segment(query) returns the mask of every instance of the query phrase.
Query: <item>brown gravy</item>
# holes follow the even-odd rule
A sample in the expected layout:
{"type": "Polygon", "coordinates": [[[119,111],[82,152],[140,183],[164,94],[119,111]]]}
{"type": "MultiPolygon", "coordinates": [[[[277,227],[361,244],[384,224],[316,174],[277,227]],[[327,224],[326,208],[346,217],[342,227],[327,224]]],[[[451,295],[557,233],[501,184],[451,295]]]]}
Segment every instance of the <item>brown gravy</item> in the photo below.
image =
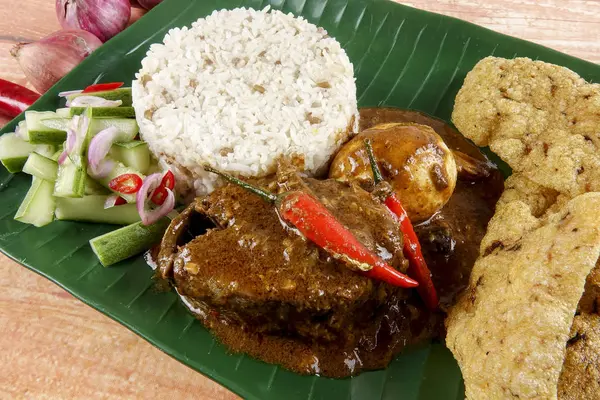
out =
{"type": "MultiPolygon", "coordinates": [[[[189,298],[184,299],[191,311],[233,352],[243,352],[269,363],[274,363],[301,374],[314,374],[332,377],[344,377],[357,374],[362,370],[385,368],[392,359],[406,347],[444,336],[443,324],[444,312],[428,312],[414,290],[411,295],[399,292],[390,296],[375,314],[367,326],[355,327],[351,338],[342,343],[338,341],[326,343],[293,336],[285,336],[261,333],[232,321],[205,303],[189,298]]],[[[428,221],[415,227],[441,300],[441,309],[446,310],[453,302],[457,294],[467,285],[471,269],[479,253],[479,244],[484,235],[487,224],[494,212],[494,206],[503,189],[503,178],[498,170],[493,169],[488,179],[477,181],[459,181],[451,199],[443,209],[428,221]]],[[[478,159],[486,160],[479,150],[444,122],[417,112],[388,108],[372,109],[361,109],[361,130],[383,122],[416,122],[433,127],[451,149],[460,151],[478,159]]]]}

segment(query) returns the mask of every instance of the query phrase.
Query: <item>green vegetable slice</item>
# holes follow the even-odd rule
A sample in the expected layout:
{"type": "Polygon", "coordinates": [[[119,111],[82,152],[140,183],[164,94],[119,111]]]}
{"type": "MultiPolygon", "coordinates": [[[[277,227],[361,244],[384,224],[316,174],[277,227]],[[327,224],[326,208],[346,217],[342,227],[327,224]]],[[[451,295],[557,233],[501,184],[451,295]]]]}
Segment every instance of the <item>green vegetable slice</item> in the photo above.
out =
{"type": "Polygon", "coordinates": [[[16,213],[14,219],[21,222],[31,224],[37,227],[42,227],[52,222],[54,218],[55,206],[55,199],[53,196],[53,190],[54,186],[52,182],[33,176],[32,184],[16,213]]]}
{"type": "Polygon", "coordinates": [[[85,221],[89,222],[115,224],[120,225],[128,225],[140,221],[140,218],[135,204],[126,204],[105,209],[104,205],[107,199],[106,195],[92,195],[79,198],[56,198],[56,215],[57,220],[85,221]]]}
{"type": "MultiPolygon", "coordinates": [[[[160,241],[171,220],[167,217],[164,217],[150,226],[145,226],[140,222],[135,223],[95,238],[89,241],[94,252],[102,264],[106,267],[141,253],[149,249],[160,241]]],[[[113,208],[124,207],[122,206],[117,206],[113,208]]]]}

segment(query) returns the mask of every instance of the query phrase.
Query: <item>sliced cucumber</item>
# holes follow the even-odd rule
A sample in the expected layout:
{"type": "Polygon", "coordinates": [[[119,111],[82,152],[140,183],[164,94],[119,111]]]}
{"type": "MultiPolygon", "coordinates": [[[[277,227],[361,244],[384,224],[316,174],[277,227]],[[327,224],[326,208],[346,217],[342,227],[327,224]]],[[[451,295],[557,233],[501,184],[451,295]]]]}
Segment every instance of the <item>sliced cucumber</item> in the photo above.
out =
{"type": "Polygon", "coordinates": [[[6,133],[0,137],[0,160],[7,170],[11,173],[16,173],[21,171],[30,153],[34,152],[35,146],[23,140],[14,133],[6,133]]]}
{"type": "Polygon", "coordinates": [[[31,186],[19,208],[17,211],[14,219],[21,222],[31,224],[37,227],[45,226],[53,221],[55,209],[55,200],[53,196],[53,190],[54,186],[52,182],[44,180],[34,176],[32,182],[31,186]]]}
{"type": "MultiPolygon", "coordinates": [[[[154,245],[160,242],[163,235],[171,221],[169,217],[164,217],[152,225],[145,226],[140,222],[135,223],[95,238],[89,241],[94,252],[104,267],[106,267],[141,253],[149,249],[154,245]]],[[[116,208],[124,206],[117,206],[116,208]]]]}
{"type": "Polygon", "coordinates": [[[55,215],[58,220],[63,220],[82,221],[123,225],[128,225],[139,221],[140,219],[135,204],[126,204],[105,209],[104,206],[107,196],[95,195],[78,198],[56,198],[56,210],[55,215]]]}
{"type": "MultiPolygon", "coordinates": [[[[91,140],[91,134],[92,130],[91,128],[92,114],[91,107],[85,109],[85,116],[89,119],[90,123],[88,125],[87,131],[83,134],[81,140],[76,140],[74,146],[72,150],[69,154],[69,158],[72,160],[75,165],[84,169],[87,170],[87,159],[85,156],[88,147],[91,140]]],[[[80,123],[83,121],[80,119],[80,123]]]]}
{"type": "MultiPolygon", "coordinates": [[[[133,107],[92,107],[92,116],[95,118],[131,118],[135,117],[135,112],[133,107]]],[[[70,116],[79,115],[85,111],[86,107],[72,107],[68,108],[71,110],[70,116]]]]}
{"type": "Polygon", "coordinates": [[[125,143],[115,143],[111,148],[109,155],[116,160],[121,162],[126,166],[134,169],[144,174],[146,174],[150,166],[150,151],[147,143],[140,141],[132,141],[125,143]]]}
{"type": "Polygon", "coordinates": [[[132,105],[132,94],[130,86],[129,88],[120,88],[112,90],[106,91],[101,91],[89,93],[82,93],[74,94],[67,96],[67,100],[71,101],[77,97],[82,96],[94,96],[103,98],[109,100],[122,100],[122,106],[128,107],[132,105]]]}
{"type": "Polygon", "coordinates": [[[23,120],[18,123],[18,128],[20,132],[20,138],[26,141],[29,141],[29,137],[28,133],[27,124],[25,120],[23,120]]]}
{"type": "Polygon", "coordinates": [[[54,196],[59,197],[82,197],[85,192],[85,186],[87,174],[85,169],[81,166],[75,165],[68,157],[64,163],[59,166],[54,189],[54,196]]]}
{"type": "Polygon", "coordinates": [[[28,130],[29,142],[36,144],[50,144],[55,145],[63,143],[66,139],[66,131],[50,128],[43,124],[42,120],[49,118],[56,118],[56,113],[50,112],[27,111],[25,114],[26,123],[28,130]]]}
{"type": "Polygon", "coordinates": [[[98,183],[94,180],[88,175],[86,177],[85,191],[85,195],[106,195],[104,196],[111,194],[111,191],[98,183]]]}
{"type": "MultiPolygon", "coordinates": [[[[136,174],[142,178],[142,181],[145,177],[145,175],[138,171],[132,168],[125,166],[122,162],[114,161],[116,165],[108,175],[102,178],[98,178],[97,180],[100,184],[109,189],[109,182],[113,179],[121,175],[126,174],[136,174]]],[[[124,194],[114,191],[113,192],[119,195],[129,203],[136,203],[136,194],[124,194]]]]}
{"type": "Polygon", "coordinates": [[[53,182],[57,179],[58,164],[57,162],[40,154],[36,152],[32,152],[28,158],[27,161],[23,167],[23,172],[42,179],[53,182]]]}
{"type": "MultiPolygon", "coordinates": [[[[139,129],[135,119],[119,118],[93,118],[91,124],[91,132],[92,136],[96,135],[99,132],[109,127],[115,127],[119,130],[120,136],[116,139],[121,142],[125,142],[132,141],[137,136],[139,129]]],[[[66,131],[67,127],[71,120],[71,118],[51,118],[42,120],[42,123],[46,126],[50,128],[66,131]]]]}
{"type": "Polygon", "coordinates": [[[59,161],[58,160],[63,151],[62,147],[60,147],[50,158],[55,161],[59,161]]]}
{"type": "Polygon", "coordinates": [[[161,166],[157,163],[155,159],[153,159],[152,158],[151,163],[146,174],[149,175],[155,173],[163,172],[161,166]]]}
{"type": "Polygon", "coordinates": [[[56,110],[56,113],[57,117],[62,118],[70,118],[71,116],[71,111],[69,108],[65,107],[66,108],[60,108],[56,110]]]}
{"type": "Polygon", "coordinates": [[[23,140],[14,133],[6,133],[0,137],[0,161],[10,173],[16,173],[21,171],[29,156],[34,151],[45,154],[53,149],[53,146],[41,145],[34,145],[23,140]]]}

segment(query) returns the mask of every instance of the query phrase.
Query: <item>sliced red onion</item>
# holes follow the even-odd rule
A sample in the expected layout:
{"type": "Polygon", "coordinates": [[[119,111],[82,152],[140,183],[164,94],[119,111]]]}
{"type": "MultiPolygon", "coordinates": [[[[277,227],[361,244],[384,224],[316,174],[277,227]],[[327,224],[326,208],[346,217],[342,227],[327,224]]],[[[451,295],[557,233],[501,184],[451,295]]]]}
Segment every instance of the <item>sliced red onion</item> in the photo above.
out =
{"type": "Polygon", "coordinates": [[[105,160],[106,157],[119,131],[116,127],[110,127],[103,130],[94,136],[90,143],[88,151],[88,159],[91,175],[96,178],[104,177],[111,171],[115,164],[110,160],[105,160]]]}
{"type": "Polygon", "coordinates": [[[142,186],[136,195],[136,206],[143,225],[150,225],[167,215],[174,209],[175,203],[175,196],[172,190],[166,189],[168,194],[166,199],[162,205],[152,210],[147,209],[147,204],[154,190],[160,185],[162,178],[162,174],[156,173],[146,177],[143,182],[142,186]]]}
{"type": "Polygon", "coordinates": [[[77,134],[73,129],[69,128],[67,128],[67,135],[65,149],[66,153],[69,154],[72,152],[75,146],[77,139],[77,134]]]}
{"type": "Polygon", "coordinates": [[[107,197],[107,198],[104,204],[104,209],[106,209],[121,205],[122,204],[126,204],[126,201],[123,199],[117,194],[112,194],[107,197]]]}
{"type": "Polygon", "coordinates": [[[66,150],[62,152],[57,161],[59,165],[62,165],[65,161],[68,155],[67,151],[66,150]]]}
{"type": "Polygon", "coordinates": [[[121,106],[122,102],[121,100],[108,100],[101,97],[95,96],[90,96],[82,95],[84,96],[79,96],[71,100],[67,100],[66,107],[83,107],[87,106],[96,107],[117,107],[121,106]]]}
{"type": "Polygon", "coordinates": [[[84,90],[70,90],[72,91],[67,91],[59,92],[58,96],[61,97],[66,97],[72,95],[81,93],[84,90]]]}

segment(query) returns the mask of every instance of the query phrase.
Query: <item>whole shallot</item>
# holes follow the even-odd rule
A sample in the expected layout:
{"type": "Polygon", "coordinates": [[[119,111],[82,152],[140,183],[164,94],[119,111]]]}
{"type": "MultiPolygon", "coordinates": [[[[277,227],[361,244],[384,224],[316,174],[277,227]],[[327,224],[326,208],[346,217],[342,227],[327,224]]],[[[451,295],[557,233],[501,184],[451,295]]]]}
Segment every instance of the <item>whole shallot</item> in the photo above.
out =
{"type": "Polygon", "coordinates": [[[148,10],[152,9],[153,8],[161,2],[163,0],[137,0],[138,3],[144,8],[148,10]]]}
{"type": "Polygon", "coordinates": [[[131,6],[129,0],[56,0],[55,4],[57,16],[62,27],[66,29],[82,29],[92,33],[104,42],[111,38],[123,30],[128,24],[131,14],[131,6]]]}
{"type": "Polygon", "coordinates": [[[69,72],[86,57],[103,43],[91,33],[81,30],[61,30],[45,37],[36,42],[16,44],[11,50],[11,54],[17,59],[27,78],[38,92],[43,93],[69,72]]]}

